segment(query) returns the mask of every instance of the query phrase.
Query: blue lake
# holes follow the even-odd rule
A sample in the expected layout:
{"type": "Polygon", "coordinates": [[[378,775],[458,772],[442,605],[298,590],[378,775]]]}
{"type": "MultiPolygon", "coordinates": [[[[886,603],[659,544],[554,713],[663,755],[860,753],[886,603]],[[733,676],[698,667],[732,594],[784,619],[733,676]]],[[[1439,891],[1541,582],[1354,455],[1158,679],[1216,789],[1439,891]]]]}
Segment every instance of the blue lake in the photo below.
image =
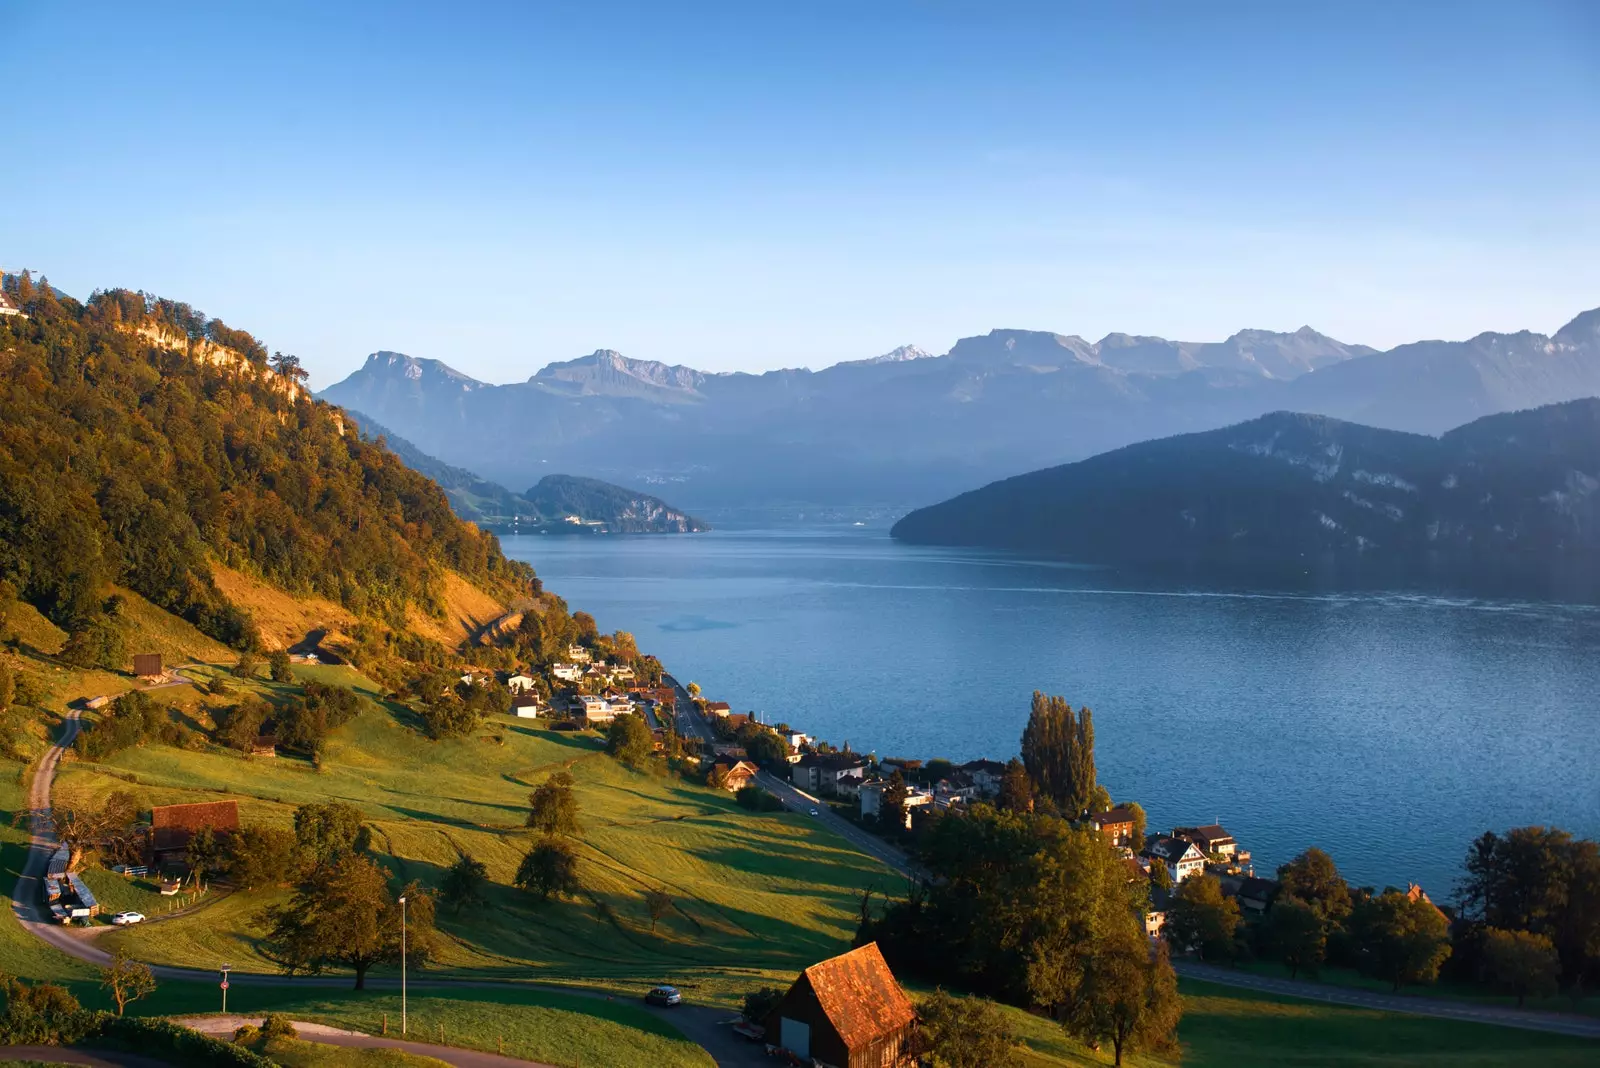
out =
{"type": "Polygon", "coordinates": [[[699,681],[710,697],[880,756],[1015,756],[1033,689],[1057,693],[1094,710],[1099,774],[1116,799],[1142,802],[1155,829],[1220,819],[1254,856],[1261,875],[1309,844],[1329,850],[1351,881],[1379,886],[1413,881],[1448,900],[1470,840],[1484,830],[1546,822],[1592,837],[1600,831],[1600,612],[1591,607],[1450,598],[1407,593],[1301,594],[1146,585],[1115,573],[998,554],[901,546],[878,527],[843,526],[654,537],[507,537],[507,554],[532,562],[549,586],[608,630],[629,629],[681,679],[699,681]]]}

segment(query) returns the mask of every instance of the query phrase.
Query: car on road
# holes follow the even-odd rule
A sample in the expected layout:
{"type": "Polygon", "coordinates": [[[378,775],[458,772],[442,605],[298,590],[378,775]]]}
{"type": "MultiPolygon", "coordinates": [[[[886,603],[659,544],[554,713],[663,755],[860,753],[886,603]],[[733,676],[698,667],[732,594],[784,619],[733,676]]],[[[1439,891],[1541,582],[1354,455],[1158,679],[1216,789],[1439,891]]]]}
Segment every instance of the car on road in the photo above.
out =
{"type": "Polygon", "coordinates": [[[646,1003],[663,1006],[678,1006],[682,1000],[681,994],[676,987],[668,985],[659,985],[651,989],[645,996],[646,1003]]]}
{"type": "Polygon", "coordinates": [[[125,926],[144,922],[146,918],[143,914],[136,911],[125,911],[117,913],[111,917],[112,925],[125,926]]]}
{"type": "Polygon", "coordinates": [[[811,808],[809,811],[809,815],[815,817],[820,816],[819,810],[815,808],[811,808]]]}

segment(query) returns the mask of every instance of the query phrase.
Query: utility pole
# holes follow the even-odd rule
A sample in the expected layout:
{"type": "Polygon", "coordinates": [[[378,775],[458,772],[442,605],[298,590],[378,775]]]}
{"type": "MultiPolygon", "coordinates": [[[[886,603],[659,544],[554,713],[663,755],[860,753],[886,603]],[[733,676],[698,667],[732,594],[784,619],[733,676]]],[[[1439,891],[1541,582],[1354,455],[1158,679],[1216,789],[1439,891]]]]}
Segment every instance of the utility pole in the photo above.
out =
{"type": "Polygon", "coordinates": [[[402,1035],[407,1034],[407,1002],[406,979],[406,896],[401,896],[398,900],[402,910],[402,1035]]]}

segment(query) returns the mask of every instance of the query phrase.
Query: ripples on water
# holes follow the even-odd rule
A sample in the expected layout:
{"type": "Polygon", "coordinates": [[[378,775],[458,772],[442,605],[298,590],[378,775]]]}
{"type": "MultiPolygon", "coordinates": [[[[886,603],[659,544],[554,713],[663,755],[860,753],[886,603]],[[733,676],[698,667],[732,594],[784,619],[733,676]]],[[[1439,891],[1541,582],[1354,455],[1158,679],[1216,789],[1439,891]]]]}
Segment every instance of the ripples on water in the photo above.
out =
{"type": "Polygon", "coordinates": [[[505,538],[507,553],[533,562],[549,586],[610,629],[630,629],[677,674],[736,706],[879,755],[1012,757],[1035,687],[1094,709],[1100,776],[1117,798],[1140,800],[1156,828],[1220,818],[1255,856],[1262,874],[1308,844],[1327,848],[1352,880],[1379,886],[1414,881],[1447,898],[1470,839],[1485,829],[1549,822],[1589,836],[1600,832],[1600,656],[1600,613],[1591,607],[1394,592],[1300,593],[1145,584],[1114,572],[995,554],[898,546],[881,530],[719,531],[694,537],[505,538]]]}

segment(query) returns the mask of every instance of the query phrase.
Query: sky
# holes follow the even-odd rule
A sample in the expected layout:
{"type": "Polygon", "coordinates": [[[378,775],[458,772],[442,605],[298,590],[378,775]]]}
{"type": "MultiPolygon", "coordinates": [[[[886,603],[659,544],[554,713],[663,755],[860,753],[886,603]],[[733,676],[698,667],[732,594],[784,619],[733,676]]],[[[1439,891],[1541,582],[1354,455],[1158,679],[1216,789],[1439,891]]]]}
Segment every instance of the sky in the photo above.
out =
{"type": "Polygon", "coordinates": [[[480,379],[504,383],[598,348],[715,371],[827,365],[914,343],[935,353],[992,328],[1046,329],[1095,339],[1110,331],[1214,341],[1245,327],[1291,330],[1307,324],[1343,340],[1379,346],[1497,329],[1553,331],[1600,296],[1600,3],[971,3],[193,4],[62,4],[0,0],[0,77],[9,90],[0,139],[0,267],[32,269],[75,296],[118,285],[183,300],[302,359],[319,388],[342,378],[380,348],[440,359],[480,379]]]}

